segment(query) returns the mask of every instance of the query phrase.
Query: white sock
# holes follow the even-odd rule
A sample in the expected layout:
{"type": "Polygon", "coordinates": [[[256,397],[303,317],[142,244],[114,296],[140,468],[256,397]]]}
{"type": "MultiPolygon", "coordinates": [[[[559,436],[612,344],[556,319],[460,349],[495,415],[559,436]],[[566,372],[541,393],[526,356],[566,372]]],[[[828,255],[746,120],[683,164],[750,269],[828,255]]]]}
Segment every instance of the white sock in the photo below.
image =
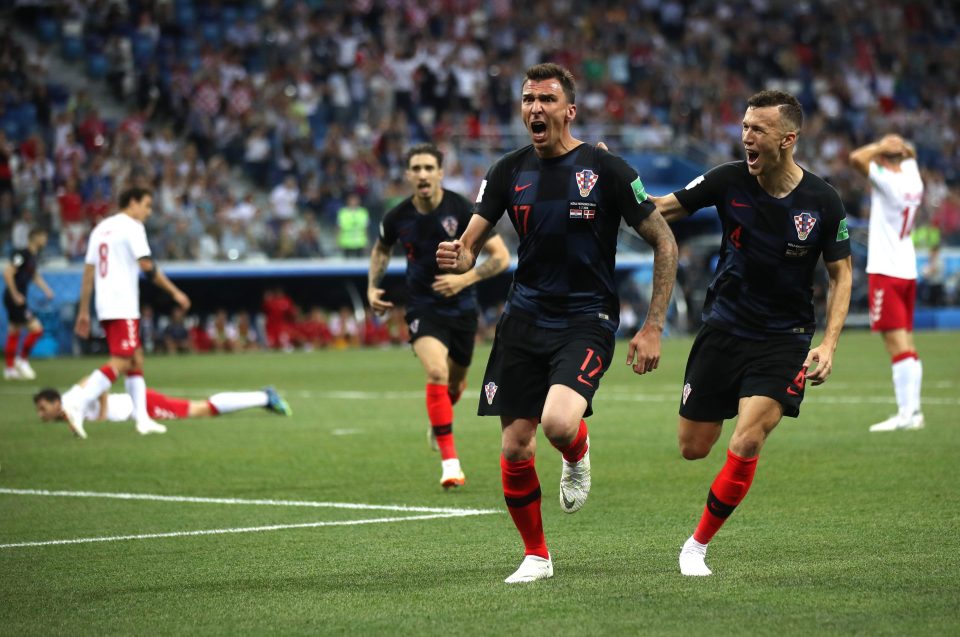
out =
{"type": "Polygon", "coordinates": [[[208,399],[218,413],[222,414],[255,407],[265,407],[268,403],[268,398],[265,391],[249,391],[247,392],[223,392],[212,395],[208,399]]]}
{"type": "Polygon", "coordinates": [[[88,404],[98,399],[100,395],[109,390],[113,383],[105,374],[96,368],[89,376],[84,386],[83,386],[81,395],[84,407],[88,404]]]}
{"type": "Polygon", "coordinates": [[[909,417],[912,412],[910,408],[911,404],[911,384],[914,359],[910,358],[906,358],[892,364],[892,374],[896,401],[898,410],[898,414],[902,417],[909,417]]]}
{"type": "Polygon", "coordinates": [[[923,367],[921,362],[917,357],[914,361],[910,392],[912,411],[911,413],[916,413],[921,411],[921,390],[923,371],[923,367]]]}
{"type": "Polygon", "coordinates": [[[127,392],[131,397],[134,409],[134,417],[137,424],[151,420],[148,413],[146,401],[146,386],[144,377],[139,375],[131,376],[127,375],[125,379],[125,387],[127,392]]]}

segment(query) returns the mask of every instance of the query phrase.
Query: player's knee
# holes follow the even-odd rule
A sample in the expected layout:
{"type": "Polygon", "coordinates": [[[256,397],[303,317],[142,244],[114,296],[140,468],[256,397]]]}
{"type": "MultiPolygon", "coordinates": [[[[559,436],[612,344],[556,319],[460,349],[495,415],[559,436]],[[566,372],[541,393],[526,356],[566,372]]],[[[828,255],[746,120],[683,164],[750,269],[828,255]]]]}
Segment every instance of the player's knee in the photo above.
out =
{"type": "Polygon", "coordinates": [[[746,432],[741,435],[734,435],[731,439],[729,449],[735,454],[741,457],[749,458],[758,455],[764,443],[765,436],[752,432],[746,432]]]}
{"type": "Polygon", "coordinates": [[[709,455],[712,445],[699,441],[687,441],[681,440],[679,444],[680,452],[682,457],[687,460],[696,460],[705,458],[709,455]]]}
{"type": "Polygon", "coordinates": [[[426,368],[427,382],[431,384],[442,385],[448,385],[448,372],[445,366],[441,365],[431,365],[426,368]]]}
{"type": "Polygon", "coordinates": [[[541,424],[544,434],[553,446],[567,446],[576,436],[579,426],[580,419],[573,420],[566,418],[545,414],[541,424]]]}

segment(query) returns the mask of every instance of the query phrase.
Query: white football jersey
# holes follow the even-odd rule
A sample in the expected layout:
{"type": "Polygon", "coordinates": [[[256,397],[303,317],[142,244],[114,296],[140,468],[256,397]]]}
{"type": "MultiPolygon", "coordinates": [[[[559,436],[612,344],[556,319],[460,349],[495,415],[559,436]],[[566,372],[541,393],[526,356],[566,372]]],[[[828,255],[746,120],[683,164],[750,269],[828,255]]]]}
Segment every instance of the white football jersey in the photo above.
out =
{"type": "MultiPolygon", "coordinates": [[[[127,393],[116,393],[107,395],[105,420],[113,422],[121,422],[133,419],[134,410],[132,398],[127,393]]],[[[100,400],[96,399],[83,407],[84,419],[90,421],[98,421],[101,417],[100,400]]],[[[71,400],[78,400],[82,390],[79,385],[73,385],[60,399],[64,402],[71,400]]]]}
{"type": "Polygon", "coordinates": [[[140,317],[139,302],[139,276],[141,271],[138,260],[151,254],[143,224],[125,213],[118,213],[101,221],[90,234],[85,263],[94,267],[95,295],[97,316],[99,320],[118,319],[136,319],[140,317]]]}
{"type": "Polygon", "coordinates": [[[893,172],[871,161],[869,168],[869,177],[871,184],[871,203],[869,225],[868,254],[866,272],[904,279],[917,279],[916,255],[911,237],[911,232],[923,194],[923,184],[917,163],[913,158],[901,162],[901,172],[893,172]]]}

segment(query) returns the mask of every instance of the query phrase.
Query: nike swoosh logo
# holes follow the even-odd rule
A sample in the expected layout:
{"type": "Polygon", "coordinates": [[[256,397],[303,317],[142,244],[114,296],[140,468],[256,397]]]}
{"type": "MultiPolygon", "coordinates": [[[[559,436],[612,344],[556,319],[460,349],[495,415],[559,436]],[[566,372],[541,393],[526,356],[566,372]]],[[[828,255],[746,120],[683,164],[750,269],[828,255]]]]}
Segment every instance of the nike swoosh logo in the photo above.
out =
{"type": "Polygon", "coordinates": [[[788,387],[786,391],[787,391],[787,393],[791,395],[797,396],[800,394],[791,387],[788,387]]]}
{"type": "Polygon", "coordinates": [[[735,199],[732,199],[731,202],[730,202],[732,206],[737,207],[747,208],[748,207],[752,207],[750,204],[746,203],[742,203],[735,199]]]}
{"type": "Polygon", "coordinates": [[[582,375],[578,375],[577,378],[578,381],[592,388],[593,384],[582,377],[582,375]]]}
{"type": "Polygon", "coordinates": [[[565,508],[570,509],[574,507],[576,503],[574,500],[568,500],[565,493],[561,489],[561,496],[562,502],[565,508]]]}
{"type": "Polygon", "coordinates": [[[524,190],[532,185],[532,181],[531,183],[521,186],[515,185],[515,192],[520,192],[524,190]]]}

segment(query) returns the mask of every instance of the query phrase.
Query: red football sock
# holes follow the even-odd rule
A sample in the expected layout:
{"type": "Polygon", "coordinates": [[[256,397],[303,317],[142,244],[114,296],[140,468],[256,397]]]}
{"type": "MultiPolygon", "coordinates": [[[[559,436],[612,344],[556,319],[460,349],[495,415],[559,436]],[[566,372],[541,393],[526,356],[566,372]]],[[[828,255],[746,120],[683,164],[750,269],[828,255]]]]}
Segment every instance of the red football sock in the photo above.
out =
{"type": "Polygon", "coordinates": [[[22,358],[26,359],[30,354],[35,344],[41,337],[43,333],[43,329],[35,332],[29,332],[25,338],[22,349],[22,358]]]}
{"type": "Polygon", "coordinates": [[[541,512],[541,488],[536,471],[534,458],[512,462],[501,456],[501,471],[504,496],[508,510],[523,540],[526,555],[536,555],[545,559],[549,558],[543,530],[541,512]]]}
{"type": "Polygon", "coordinates": [[[565,447],[555,446],[562,454],[565,460],[569,462],[576,462],[582,459],[588,449],[587,439],[588,435],[588,429],[585,421],[581,419],[578,431],[571,443],[565,447]]]}
{"type": "Polygon", "coordinates": [[[754,477],[758,457],[743,458],[728,450],[728,459],[713,483],[709,492],[706,507],[698,526],[693,536],[696,541],[704,544],[708,543],[748,492],[754,477]]]}
{"type": "Polygon", "coordinates": [[[452,430],[453,411],[447,386],[428,383],[426,387],[426,400],[428,417],[438,444],[442,460],[453,459],[457,457],[452,430]]]}
{"type": "Polygon", "coordinates": [[[5,352],[5,360],[6,368],[12,368],[14,365],[14,360],[16,356],[16,351],[19,339],[19,333],[9,332],[6,343],[5,352]]]}

